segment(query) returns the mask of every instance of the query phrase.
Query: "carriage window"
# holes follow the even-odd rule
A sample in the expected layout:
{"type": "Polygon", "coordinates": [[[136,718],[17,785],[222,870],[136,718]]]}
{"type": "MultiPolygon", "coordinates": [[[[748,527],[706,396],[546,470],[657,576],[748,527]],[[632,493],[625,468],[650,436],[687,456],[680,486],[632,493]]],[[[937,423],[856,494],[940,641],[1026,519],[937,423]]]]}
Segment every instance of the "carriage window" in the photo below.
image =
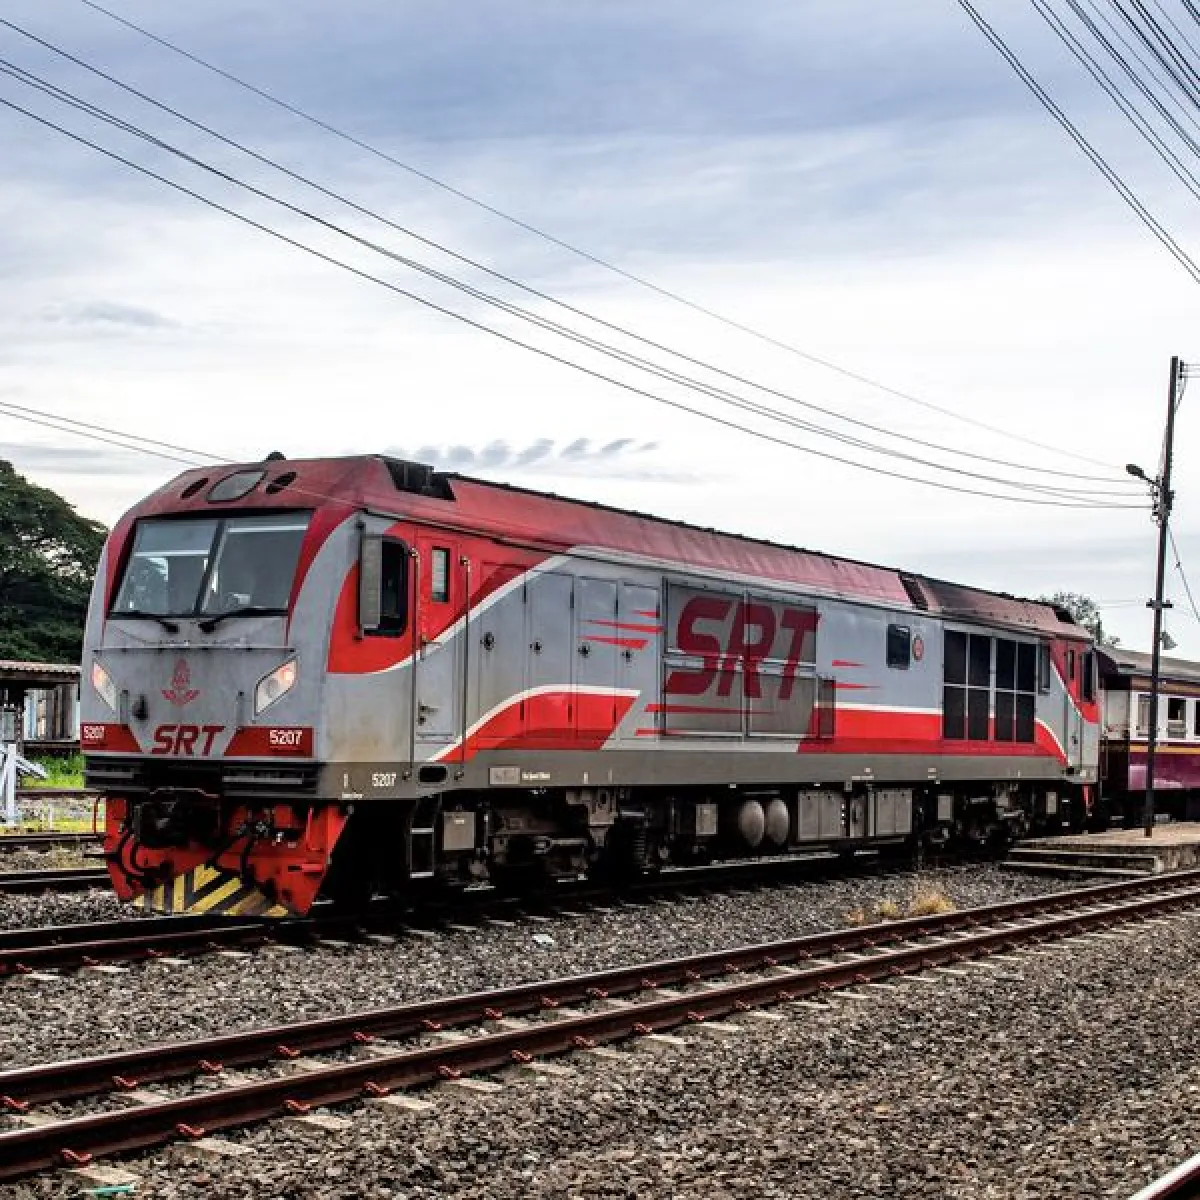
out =
{"type": "Polygon", "coordinates": [[[1149,732],[1151,697],[1143,694],[1137,697],[1137,714],[1136,733],[1140,736],[1146,736],[1149,732]]]}
{"type": "Polygon", "coordinates": [[[889,624],[887,628],[887,641],[886,650],[887,664],[889,668],[905,669],[909,668],[911,661],[911,629],[907,626],[889,624]]]}
{"type": "Polygon", "coordinates": [[[1171,738],[1182,738],[1186,736],[1186,699],[1181,697],[1169,697],[1167,701],[1167,736],[1171,738]]]}
{"type": "Polygon", "coordinates": [[[1193,733],[1196,737],[1200,737],[1200,700],[1193,701],[1193,711],[1194,715],[1193,728],[1193,733]]]}
{"type": "Polygon", "coordinates": [[[450,597],[450,580],[449,576],[450,558],[450,551],[442,547],[436,547],[432,549],[431,564],[431,601],[436,602],[447,602],[450,597]]]}

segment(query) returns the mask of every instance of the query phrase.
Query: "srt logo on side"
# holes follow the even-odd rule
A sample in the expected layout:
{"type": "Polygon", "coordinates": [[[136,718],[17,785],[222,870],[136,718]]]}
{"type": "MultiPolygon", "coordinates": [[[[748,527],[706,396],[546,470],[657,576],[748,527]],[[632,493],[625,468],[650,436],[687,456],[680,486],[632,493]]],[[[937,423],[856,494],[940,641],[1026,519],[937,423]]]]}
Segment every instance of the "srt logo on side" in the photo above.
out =
{"type": "Polygon", "coordinates": [[[154,729],[151,753],[155,755],[165,755],[206,756],[211,754],[215,739],[224,729],[223,725],[164,724],[154,729]]]}

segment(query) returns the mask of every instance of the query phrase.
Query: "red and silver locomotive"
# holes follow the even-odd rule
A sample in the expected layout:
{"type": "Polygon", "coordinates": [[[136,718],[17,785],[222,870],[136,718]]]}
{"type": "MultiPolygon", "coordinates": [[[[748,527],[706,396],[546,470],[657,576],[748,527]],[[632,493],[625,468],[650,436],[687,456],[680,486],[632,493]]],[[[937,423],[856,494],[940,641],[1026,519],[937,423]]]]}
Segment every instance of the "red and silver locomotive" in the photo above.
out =
{"type": "Polygon", "coordinates": [[[950,836],[985,839],[1073,821],[1092,803],[1099,757],[1096,660],[1089,635],[1053,607],[884,568],[374,457],[298,461],[272,460],[187,472],[128,512],[109,537],[91,602],[85,648],[82,731],[89,782],[106,797],[106,851],[116,889],[158,911],[305,912],[320,893],[350,899],[431,882],[525,879],[827,847],[840,850],[950,836]]]}

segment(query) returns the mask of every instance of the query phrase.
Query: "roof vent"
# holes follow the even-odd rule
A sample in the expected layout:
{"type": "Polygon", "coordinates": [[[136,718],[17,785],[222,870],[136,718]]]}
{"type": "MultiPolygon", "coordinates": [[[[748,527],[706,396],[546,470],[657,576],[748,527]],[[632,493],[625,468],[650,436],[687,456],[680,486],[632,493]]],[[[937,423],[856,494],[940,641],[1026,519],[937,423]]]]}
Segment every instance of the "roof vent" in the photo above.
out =
{"type": "Polygon", "coordinates": [[[281,491],[293,483],[297,476],[295,471],[287,471],[275,477],[268,482],[264,489],[265,493],[269,495],[274,495],[281,491]]]}
{"type": "Polygon", "coordinates": [[[455,497],[450,487],[448,477],[444,474],[437,472],[429,465],[384,457],[382,460],[388,471],[394,485],[398,491],[439,499],[453,501],[455,497]]]}
{"type": "Polygon", "coordinates": [[[182,499],[188,499],[195,495],[205,487],[209,481],[207,477],[203,477],[188,484],[180,493],[182,499]]]}
{"type": "Polygon", "coordinates": [[[901,572],[900,580],[910,600],[915,608],[922,611],[928,611],[930,606],[927,596],[916,577],[901,572]]]}

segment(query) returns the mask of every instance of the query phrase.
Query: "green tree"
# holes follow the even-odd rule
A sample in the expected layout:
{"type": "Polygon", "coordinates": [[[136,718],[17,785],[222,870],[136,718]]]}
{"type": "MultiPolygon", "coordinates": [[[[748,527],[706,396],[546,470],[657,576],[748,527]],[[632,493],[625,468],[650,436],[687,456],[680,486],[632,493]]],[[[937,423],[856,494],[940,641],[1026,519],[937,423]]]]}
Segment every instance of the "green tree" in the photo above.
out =
{"type": "Polygon", "coordinates": [[[37,486],[18,474],[10,463],[0,459],[0,658],[35,661],[78,662],[81,654],[83,628],[90,589],[106,534],[103,525],[79,515],[67,501],[50,489],[37,486]]]}
{"type": "Polygon", "coordinates": [[[1098,645],[1115,647],[1120,643],[1118,638],[1107,634],[1104,630],[1099,607],[1090,597],[1077,593],[1059,591],[1050,596],[1042,595],[1039,599],[1068,611],[1079,625],[1087,629],[1092,635],[1098,645]]]}

